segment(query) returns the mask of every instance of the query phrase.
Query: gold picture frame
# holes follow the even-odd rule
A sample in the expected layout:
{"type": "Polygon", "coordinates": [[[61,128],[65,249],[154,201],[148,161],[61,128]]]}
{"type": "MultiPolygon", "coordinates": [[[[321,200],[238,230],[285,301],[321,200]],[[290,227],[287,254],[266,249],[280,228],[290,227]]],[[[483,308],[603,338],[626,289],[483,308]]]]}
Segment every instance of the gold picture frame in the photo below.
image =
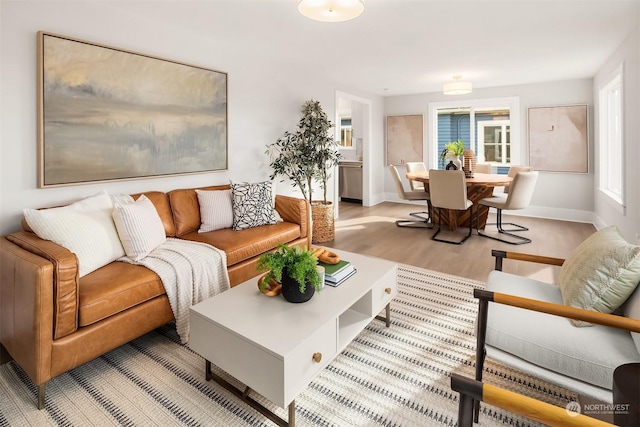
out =
{"type": "Polygon", "coordinates": [[[41,31],[38,35],[38,187],[48,187],[221,171],[228,169],[227,100],[227,73],[211,69],[41,31]]]}

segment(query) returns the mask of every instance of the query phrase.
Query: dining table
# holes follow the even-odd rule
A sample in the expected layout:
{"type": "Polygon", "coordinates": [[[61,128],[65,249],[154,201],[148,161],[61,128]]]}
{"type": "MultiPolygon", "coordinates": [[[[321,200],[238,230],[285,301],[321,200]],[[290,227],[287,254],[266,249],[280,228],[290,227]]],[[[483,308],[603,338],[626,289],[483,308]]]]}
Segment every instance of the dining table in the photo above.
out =
{"type": "MultiPolygon", "coordinates": [[[[467,191],[467,198],[474,204],[473,215],[478,218],[477,228],[484,229],[486,225],[489,211],[487,206],[478,205],[478,201],[485,198],[492,197],[495,187],[509,186],[513,179],[507,175],[495,174],[473,173],[472,177],[466,177],[467,191]]],[[[475,218],[470,218],[471,210],[461,211],[443,209],[444,213],[439,216],[442,225],[448,225],[450,230],[454,230],[459,226],[469,227],[469,221],[475,221],[475,218]]],[[[422,182],[424,185],[425,191],[429,192],[429,171],[420,171],[418,172],[411,172],[406,174],[406,179],[422,182]]],[[[428,200],[428,208],[430,217],[434,219],[431,204],[428,200]]]]}

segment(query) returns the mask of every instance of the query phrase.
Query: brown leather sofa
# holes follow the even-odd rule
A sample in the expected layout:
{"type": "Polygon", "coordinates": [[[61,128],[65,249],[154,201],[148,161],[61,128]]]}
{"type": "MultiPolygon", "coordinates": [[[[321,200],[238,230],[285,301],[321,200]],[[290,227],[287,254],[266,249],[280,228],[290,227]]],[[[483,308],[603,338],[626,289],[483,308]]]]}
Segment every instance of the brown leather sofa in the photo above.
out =
{"type": "MultiPolygon", "coordinates": [[[[76,254],[52,242],[38,238],[22,220],[24,230],[0,237],[0,363],[5,363],[13,359],[27,374],[38,388],[38,408],[44,408],[45,384],[49,379],[83,364],[173,320],[173,314],[160,278],[147,268],[122,262],[113,262],[79,279],[76,254]]],[[[167,236],[209,243],[226,252],[230,283],[234,286],[257,275],[256,264],[259,255],[275,248],[278,243],[308,247],[311,243],[310,210],[305,200],[279,195],[275,197],[275,207],[284,221],[273,225],[266,225],[239,231],[225,229],[204,233],[197,233],[200,223],[199,205],[195,189],[181,189],[168,192],[149,192],[143,193],[152,201],[162,220],[167,236]]],[[[204,190],[228,189],[225,185],[200,188],[204,190]]]]}

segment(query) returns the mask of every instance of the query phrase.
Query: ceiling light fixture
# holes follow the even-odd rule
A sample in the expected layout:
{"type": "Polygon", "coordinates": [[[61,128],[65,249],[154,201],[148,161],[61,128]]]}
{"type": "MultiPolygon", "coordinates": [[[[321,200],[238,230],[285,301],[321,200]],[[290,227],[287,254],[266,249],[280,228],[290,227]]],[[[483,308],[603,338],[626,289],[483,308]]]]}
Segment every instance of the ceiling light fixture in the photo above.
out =
{"type": "Polygon", "coordinates": [[[301,14],[311,19],[326,22],[338,22],[345,21],[358,17],[364,10],[364,0],[298,0],[298,9],[301,14]]]}
{"type": "Polygon", "coordinates": [[[467,94],[472,92],[472,83],[470,82],[460,81],[461,77],[460,75],[453,76],[454,82],[446,83],[443,86],[443,93],[446,95],[454,95],[467,94]]]}

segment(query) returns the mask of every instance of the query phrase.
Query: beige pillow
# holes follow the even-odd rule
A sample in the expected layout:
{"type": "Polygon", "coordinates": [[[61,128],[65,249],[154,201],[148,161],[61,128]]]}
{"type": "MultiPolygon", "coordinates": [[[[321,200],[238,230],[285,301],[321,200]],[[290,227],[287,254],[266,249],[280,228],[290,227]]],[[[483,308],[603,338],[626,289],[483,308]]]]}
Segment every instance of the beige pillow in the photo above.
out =
{"type": "MultiPolygon", "coordinates": [[[[632,245],[625,241],[615,226],[611,226],[596,232],[579,245],[565,261],[560,271],[558,282],[565,305],[581,308],[604,313],[611,313],[625,302],[637,286],[640,279],[640,246],[632,245]]],[[[591,326],[590,322],[572,321],[575,326],[591,326]]]]}
{"type": "Polygon", "coordinates": [[[212,231],[225,228],[231,228],[233,224],[233,211],[231,194],[231,190],[220,190],[208,191],[195,189],[199,204],[201,220],[201,225],[198,231],[200,233],[212,231]]]}
{"type": "Polygon", "coordinates": [[[67,206],[42,210],[24,209],[23,213],[27,222],[36,235],[43,239],[52,241],[68,249],[77,256],[79,265],[79,276],[82,277],[124,255],[125,251],[120,241],[111,215],[113,204],[109,196],[105,191],[101,192],[67,206]]]}
{"type": "Polygon", "coordinates": [[[144,195],[142,195],[134,202],[124,204],[116,203],[115,204],[112,214],[114,222],[127,257],[135,261],[141,260],[157,247],[166,241],[166,237],[164,227],[157,211],[153,203],[144,195]]]}

